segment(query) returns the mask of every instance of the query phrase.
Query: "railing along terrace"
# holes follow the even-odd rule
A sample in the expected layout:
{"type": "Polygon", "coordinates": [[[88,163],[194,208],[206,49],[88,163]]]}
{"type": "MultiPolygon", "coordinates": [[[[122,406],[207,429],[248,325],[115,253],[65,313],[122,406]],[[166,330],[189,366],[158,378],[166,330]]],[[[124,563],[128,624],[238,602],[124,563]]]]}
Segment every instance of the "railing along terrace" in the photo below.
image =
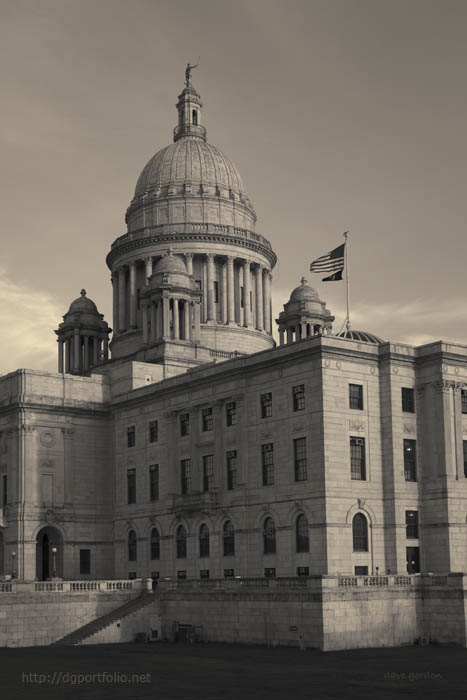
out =
{"type": "Polygon", "coordinates": [[[132,579],[130,580],[93,580],[86,581],[82,580],[78,581],[30,581],[12,580],[8,582],[0,582],[0,593],[65,593],[98,592],[107,593],[111,591],[133,591],[138,593],[144,590],[150,590],[152,587],[152,579],[132,579]]]}

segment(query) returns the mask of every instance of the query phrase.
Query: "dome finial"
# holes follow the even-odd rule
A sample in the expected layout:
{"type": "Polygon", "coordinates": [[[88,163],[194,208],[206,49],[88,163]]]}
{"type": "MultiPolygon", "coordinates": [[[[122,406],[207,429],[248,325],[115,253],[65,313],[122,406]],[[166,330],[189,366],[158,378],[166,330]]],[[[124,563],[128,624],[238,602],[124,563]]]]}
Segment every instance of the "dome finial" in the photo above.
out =
{"type": "Polygon", "coordinates": [[[86,296],[86,290],[83,288],[80,293],[82,297],[86,296]]]}
{"type": "Polygon", "coordinates": [[[307,284],[307,280],[303,275],[300,281],[302,285],[306,285],[307,284]]]}

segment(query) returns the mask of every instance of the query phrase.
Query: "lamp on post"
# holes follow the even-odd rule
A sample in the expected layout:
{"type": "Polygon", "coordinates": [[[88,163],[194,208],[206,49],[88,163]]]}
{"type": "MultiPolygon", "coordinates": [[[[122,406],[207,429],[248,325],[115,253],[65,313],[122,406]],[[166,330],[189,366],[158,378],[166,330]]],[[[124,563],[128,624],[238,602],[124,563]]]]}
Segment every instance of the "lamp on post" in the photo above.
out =
{"type": "Polygon", "coordinates": [[[16,553],[14,550],[11,555],[12,559],[12,578],[15,579],[16,577],[16,553]]]}
{"type": "Polygon", "coordinates": [[[56,563],[57,547],[53,546],[52,549],[53,561],[52,559],[53,569],[53,579],[57,578],[56,577],[56,563]]]}

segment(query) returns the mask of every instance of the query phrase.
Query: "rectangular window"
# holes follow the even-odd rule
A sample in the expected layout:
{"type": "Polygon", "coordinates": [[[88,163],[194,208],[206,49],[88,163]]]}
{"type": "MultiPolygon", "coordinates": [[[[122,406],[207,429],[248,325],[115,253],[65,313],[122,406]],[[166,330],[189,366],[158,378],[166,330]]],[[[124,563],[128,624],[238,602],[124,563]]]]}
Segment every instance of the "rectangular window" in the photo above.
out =
{"type": "Polygon", "coordinates": [[[405,511],[406,521],[406,535],[407,539],[418,539],[418,511],[405,511]]]}
{"type": "Polygon", "coordinates": [[[214,466],[213,455],[203,455],[203,489],[205,492],[212,491],[214,487],[214,466]]]}
{"type": "Polygon", "coordinates": [[[404,453],[404,463],[405,481],[417,481],[416,466],[416,441],[414,440],[404,439],[403,447],[404,453]]]}
{"type": "Polygon", "coordinates": [[[2,477],[2,506],[6,506],[8,502],[8,497],[7,478],[7,474],[3,474],[2,477]]]}
{"type": "Polygon", "coordinates": [[[127,446],[128,448],[136,446],[135,445],[135,439],[136,431],[135,426],[131,426],[127,428],[127,446]]]}
{"type": "Polygon", "coordinates": [[[184,413],[180,415],[180,435],[182,436],[186,436],[190,435],[190,414],[188,413],[184,413]]]}
{"type": "Polygon", "coordinates": [[[349,384],[349,408],[354,409],[363,410],[363,385],[349,384]]]}
{"type": "Polygon", "coordinates": [[[408,574],[413,574],[420,573],[420,553],[418,547],[407,547],[406,550],[407,570],[408,574]]]}
{"type": "Polygon", "coordinates": [[[264,571],[264,576],[267,578],[274,578],[276,575],[276,569],[274,568],[265,568],[264,571]]]}
{"type": "Polygon", "coordinates": [[[153,502],[159,500],[159,465],[155,464],[154,465],[150,465],[149,469],[150,493],[150,501],[153,502]]]}
{"type": "Polygon", "coordinates": [[[261,414],[261,418],[266,418],[272,416],[272,393],[265,393],[260,396],[261,414]]]}
{"type": "Polygon", "coordinates": [[[228,402],[226,405],[226,423],[227,427],[236,425],[237,419],[236,406],[236,402],[228,402]]]}
{"type": "Polygon", "coordinates": [[[298,568],[297,566],[296,572],[297,576],[309,576],[309,567],[307,566],[299,566],[298,568]]]}
{"type": "Polygon", "coordinates": [[[186,570],[178,570],[177,573],[177,579],[186,579],[186,570]]]}
{"type": "Polygon", "coordinates": [[[213,430],[213,415],[212,408],[206,408],[202,410],[202,432],[213,430]]]}
{"type": "Polygon", "coordinates": [[[214,281],[214,303],[218,303],[219,301],[219,286],[218,281],[214,281]]]}
{"type": "Polygon", "coordinates": [[[303,384],[301,385],[297,385],[292,388],[293,402],[293,410],[294,412],[306,409],[305,408],[305,389],[303,384]]]}
{"type": "Polygon", "coordinates": [[[356,480],[365,480],[366,478],[365,444],[365,438],[350,437],[350,449],[351,471],[351,479],[356,480]]]}
{"type": "Polygon", "coordinates": [[[79,549],[80,559],[80,575],[89,575],[91,572],[91,549],[79,549]]]}
{"type": "Polygon", "coordinates": [[[355,576],[367,576],[368,574],[368,566],[355,566],[354,570],[355,574],[355,576]]]}
{"type": "Polygon", "coordinates": [[[153,420],[149,422],[149,443],[153,443],[158,441],[158,422],[157,420],[153,420]]]}
{"type": "Polygon", "coordinates": [[[463,455],[464,473],[464,477],[467,478],[467,440],[463,440],[463,455]]]}
{"type": "Polygon", "coordinates": [[[404,412],[415,413],[414,394],[414,388],[407,388],[403,387],[401,390],[402,410],[404,412]]]}
{"type": "Polygon", "coordinates": [[[191,489],[191,463],[190,459],[181,460],[181,493],[186,494],[190,493],[191,489]]]}
{"type": "Polygon", "coordinates": [[[224,569],[224,578],[234,578],[234,569],[224,569]]]}
{"type": "Polygon", "coordinates": [[[136,503],[136,469],[127,469],[127,500],[128,504],[132,504],[136,503]]]}
{"type": "Polygon", "coordinates": [[[306,437],[294,439],[294,461],[295,477],[295,481],[303,481],[307,480],[307,466],[306,443],[306,437]]]}
{"type": "Polygon", "coordinates": [[[226,453],[227,465],[227,487],[229,491],[235,489],[237,481],[237,450],[233,450],[226,453]]]}
{"type": "Polygon", "coordinates": [[[136,578],[136,572],[128,572],[128,579],[131,580],[135,580],[136,578]]]}
{"type": "Polygon", "coordinates": [[[208,570],[200,570],[200,578],[203,579],[209,579],[210,575],[210,571],[208,570]]]}
{"type": "Polygon", "coordinates": [[[273,443],[268,444],[264,444],[261,446],[262,460],[262,475],[263,485],[274,485],[274,470],[273,447],[273,443]]]}
{"type": "Polygon", "coordinates": [[[461,410],[463,414],[467,414],[467,390],[463,389],[461,391],[461,410]]]}

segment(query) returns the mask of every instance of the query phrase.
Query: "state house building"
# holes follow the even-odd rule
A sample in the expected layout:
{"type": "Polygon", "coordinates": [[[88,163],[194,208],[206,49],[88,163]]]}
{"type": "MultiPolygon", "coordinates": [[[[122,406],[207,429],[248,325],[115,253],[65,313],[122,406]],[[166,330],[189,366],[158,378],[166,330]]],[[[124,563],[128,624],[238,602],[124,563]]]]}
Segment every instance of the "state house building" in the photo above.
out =
{"type": "Polygon", "coordinates": [[[126,217],[127,231],[112,243],[107,259],[113,286],[113,331],[83,289],[58,325],[58,374],[21,369],[0,378],[0,572],[25,580],[46,579],[278,577],[323,574],[370,574],[467,571],[467,347],[441,341],[418,347],[384,341],[370,332],[349,330],[334,335],[332,313],[305,279],[298,281],[277,321],[280,343],[277,347],[272,337],[271,284],[276,257],[267,238],[256,230],[256,214],[237,169],[221,151],[207,142],[199,95],[188,79],[177,103],[178,119],[172,143],[155,154],[141,172],[126,217]]]}

